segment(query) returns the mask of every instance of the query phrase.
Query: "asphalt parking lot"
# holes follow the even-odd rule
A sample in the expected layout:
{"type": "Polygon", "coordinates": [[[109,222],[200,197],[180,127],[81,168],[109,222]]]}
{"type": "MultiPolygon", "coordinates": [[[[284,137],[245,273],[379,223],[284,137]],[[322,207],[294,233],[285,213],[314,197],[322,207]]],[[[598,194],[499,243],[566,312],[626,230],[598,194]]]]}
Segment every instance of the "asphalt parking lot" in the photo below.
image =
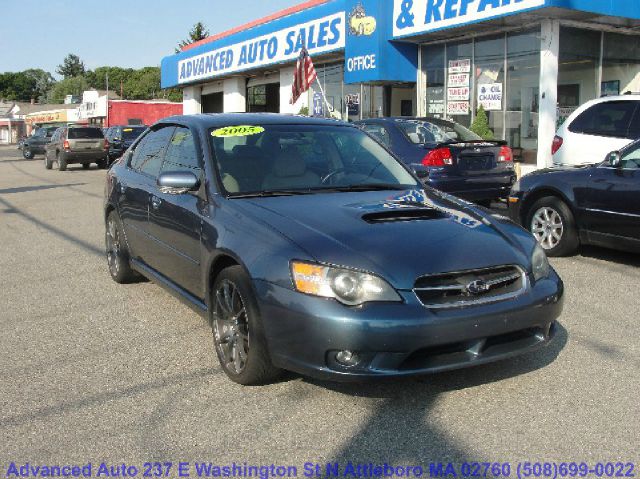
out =
{"type": "Polygon", "coordinates": [[[146,461],[203,461],[295,465],[301,468],[305,462],[351,461],[398,464],[427,464],[434,461],[632,461],[638,464],[640,440],[640,311],[640,257],[596,248],[584,249],[579,257],[551,260],[567,285],[566,301],[559,337],[548,349],[505,362],[417,379],[363,384],[332,384],[291,375],[276,385],[250,389],[231,383],[220,370],[213,349],[210,330],[197,315],[150,282],[121,286],[111,281],[103,254],[102,190],[105,171],[72,165],[67,172],[45,170],[41,156],[31,161],[23,160],[18,149],[0,147],[0,372],[0,468],[10,461],[60,464],[94,461],[140,464],[146,461]]]}

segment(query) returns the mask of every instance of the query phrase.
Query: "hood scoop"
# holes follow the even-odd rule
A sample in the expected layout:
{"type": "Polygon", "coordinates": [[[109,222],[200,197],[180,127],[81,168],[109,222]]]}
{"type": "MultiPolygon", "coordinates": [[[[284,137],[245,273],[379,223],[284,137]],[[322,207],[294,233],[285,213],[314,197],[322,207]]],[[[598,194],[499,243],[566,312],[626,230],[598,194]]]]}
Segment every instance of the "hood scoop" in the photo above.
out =
{"type": "Polygon", "coordinates": [[[363,220],[371,224],[397,222],[419,221],[449,218],[447,214],[439,210],[431,208],[398,208],[389,210],[368,213],[362,216],[363,220]]]}

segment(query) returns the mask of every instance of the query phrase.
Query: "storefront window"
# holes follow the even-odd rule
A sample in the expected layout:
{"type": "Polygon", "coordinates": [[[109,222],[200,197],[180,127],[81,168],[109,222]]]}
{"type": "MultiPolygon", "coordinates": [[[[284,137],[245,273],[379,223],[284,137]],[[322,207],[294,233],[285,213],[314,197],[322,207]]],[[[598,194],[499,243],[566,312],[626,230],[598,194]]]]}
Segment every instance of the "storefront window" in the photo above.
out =
{"type": "Polygon", "coordinates": [[[489,126],[493,132],[495,138],[502,139],[504,124],[504,109],[503,97],[505,82],[504,62],[505,58],[505,38],[504,34],[497,37],[484,38],[475,42],[475,79],[472,98],[476,103],[472,106],[476,111],[482,106],[486,112],[489,122],[489,126]]]}
{"type": "Polygon", "coordinates": [[[445,114],[445,49],[444,45],[430,45],[422,48],[422,65],[426,78],[426,93],[424,101],[426,101],[426,112],[428,116],[439,118],[443,118],[445,114]]]}
{"type": "MultiPolygon", "coordinates": [[[[321,83],[330,106],[331,116],[341,119],[351,121],[378,116],[382,111],[382,87],[357,84],[343,84],[344,68],[343,63],[334,63],[332,64],[320,64],[315,66],[318,77],[317,81],[321,83]]],[[[310,108],[310,114],[314,114],[313,107],[313,95],[320,94],[320,90],[316,85],[312,85],[310,108]]],[[[326,110],[328,106],[324,105],[322,109],[326,110]]]]}
{"type": "Polygon", "coordinates": [[[507,81],[505,95],[506,99],[505,138],[513,149],[516,157],[527,163],[536,163],[538,128],[540,60],[540,46],[539,30],[530,32],[516,33],[507,35],[507,81]]]}
{"type": "Polygon", "coordinates": [[[562,120],[568,116],[580,105],[597,97],[599,92],[598,83],[598,76],[601,45],[601,33],[594,30],[585,30],[561,26],[560,33],[559,72],[558,81],[558,118],[562,120]]]}
{"type": "Polygon", "coordinates": [[[446,115],[453,118],[457,122],[465,126],[469,127],[472,121],[473,99],[470,93],[473,89],[472,81],[473,77],[471,68],[473,53],[473,42],[457,43],[447,44],[446,49],[446,57],[447,63],[446,67],[447,73],[446,83],[447,87],[446,96],[446,115]],[[464,97],[468,97],[465,101],[464,97]]]}
{"type": "Polygon", "coordinates": [[[608,33],[604,33],[603,69],[602,74],[601,95],[615,95],[627,93],[636,93],[640,92],[640,48],[638,48],[638,37],[632,37],[627,35],[608,33]]]}

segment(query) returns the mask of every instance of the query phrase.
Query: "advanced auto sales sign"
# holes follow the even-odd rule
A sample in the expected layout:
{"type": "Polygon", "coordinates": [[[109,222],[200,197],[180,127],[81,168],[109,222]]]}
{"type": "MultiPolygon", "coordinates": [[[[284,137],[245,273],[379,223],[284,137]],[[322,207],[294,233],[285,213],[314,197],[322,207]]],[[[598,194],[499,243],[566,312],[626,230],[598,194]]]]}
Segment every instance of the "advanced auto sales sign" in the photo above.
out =
{"type": "Polygon", "coordinates": [[[292,60],[297,58],[301,50],[305,45],[311,55],[324,53],[344,48],[345,44],[345,15],[343,11],[339,13],[280,30],[276,32],[227,46],[218,48],[178,62],[178,83],[182,84],[281,62],[292,60]]]}
{"type": "Polygon", "coordinates": [[[394,37],[400,37],[473,23],[478,21],[506,15],[525,10],[545,6],[545,0],[394,0],[394,23],[393,27],[394,37]]]}

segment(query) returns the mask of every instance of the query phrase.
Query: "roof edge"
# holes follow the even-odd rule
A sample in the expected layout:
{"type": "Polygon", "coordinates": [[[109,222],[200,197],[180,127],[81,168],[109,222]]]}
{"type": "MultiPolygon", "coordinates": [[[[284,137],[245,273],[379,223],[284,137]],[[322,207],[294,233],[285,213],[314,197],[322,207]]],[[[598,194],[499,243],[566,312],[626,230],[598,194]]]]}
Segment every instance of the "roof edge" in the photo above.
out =
{"type": "Polygon", "coordinates": [[[306,9],[330,2],[332,0],[307,0],[306,2],[293,6],[270,15],[250,22],[242,25],[208,37],[199,41],[184,46],[181,50],[182,52],[187,51],[202,45],[206,44],[228,37],[232,35],[281,18],[290,15],[297,13],[306,9]]]}

